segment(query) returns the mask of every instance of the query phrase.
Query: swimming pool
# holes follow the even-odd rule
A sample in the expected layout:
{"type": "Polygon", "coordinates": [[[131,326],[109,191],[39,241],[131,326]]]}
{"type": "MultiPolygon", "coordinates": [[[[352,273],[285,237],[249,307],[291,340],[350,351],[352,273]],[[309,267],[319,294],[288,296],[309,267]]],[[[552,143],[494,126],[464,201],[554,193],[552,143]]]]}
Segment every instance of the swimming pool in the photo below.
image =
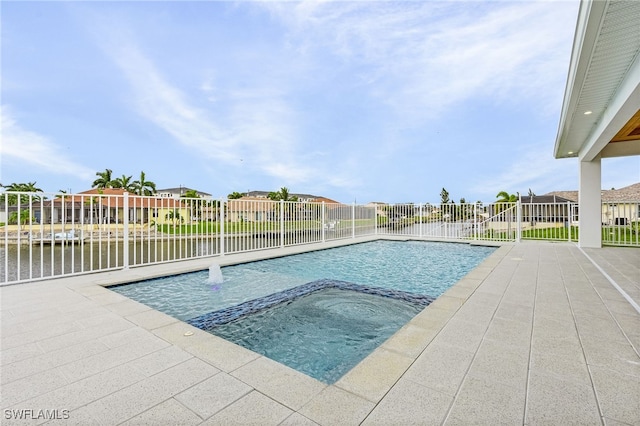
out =
{"type": "Polygon", "coordinates": [[[223,267],[224,282],[220,285],[207,284],[208,271],[203,271],[149,280],[110,288],[117,292],[184,321],[214,311],[222,309],[320,279],[332,279],[438,297],[492,253],[496,247],[476,246],[465,244],[413,241],[395,241],[380,240],[330,249],[223,267]]]}
{"type": "Polygon", "coordinates": [[[422,310],[424,306],[393,298],[338,288],[324,288],[287,303],[283,303],[210,329],[212,333],[279,362],[326,383],[335,382],[422,310]]]}
{"type": "Polygon", "coordinates": [[[355,365],[426,306],[484,260],[496,248],[463,244],[416,241],[397,241],[380,240],[231,266],[222,267],[223,283],[208,284],[208,271],[178,275],[113,287],[114,291],[262,354],[330,384],[355,365]],[[313,316],[320,320],[305,327],[296,326],[313,316]],[[341,322],[344,327],[339,331],[332,326],[326,331],[323,326],[341,322]],[[349,307],[337,317],[337,308],[326,309],[333,304],[337,307],[349,307]]]}

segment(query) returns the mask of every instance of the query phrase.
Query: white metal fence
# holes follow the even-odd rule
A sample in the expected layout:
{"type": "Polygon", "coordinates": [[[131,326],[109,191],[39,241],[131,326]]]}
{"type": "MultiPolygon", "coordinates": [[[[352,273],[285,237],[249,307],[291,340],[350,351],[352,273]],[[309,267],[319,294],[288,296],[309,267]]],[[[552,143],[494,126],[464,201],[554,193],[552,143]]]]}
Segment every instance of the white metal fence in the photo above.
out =
{"type": "MultiPolygon", "coordinates": [[[[267,249],[375,234],[414,237],[437,240],[519,241],[525,239],[577,241],[579,228],[577,205],[573,203],[528,204],[518,203],[433,204],[421,203],[363,205],[238,199],[226,200],[187,198],[142,197],[130,194],[56,194],[4,192],[0,194],[0,285],[67,275],[72,275],[232,253],[267,249]]],[[[640,246],[638,223],[640,202],[603,203],[603,244],[640,246]]]]}
{"type": "Polygon", "coordinates": [[[640,201],[618,201],[616,202],[606,202],[602,204],[602,234],[603,244],[631,246],[640,246],[640,201]]]}
{"type": "Polygon", "coordinates": [[[517,207],[515,203],[473,204],[425,204],[400,204],[383,206],[378,213],[378,219],[379,232],[395,235],[403,235],[422,238],[438,239],[506,241],[515,241],[518,235],[517,216],[517,207]]]}

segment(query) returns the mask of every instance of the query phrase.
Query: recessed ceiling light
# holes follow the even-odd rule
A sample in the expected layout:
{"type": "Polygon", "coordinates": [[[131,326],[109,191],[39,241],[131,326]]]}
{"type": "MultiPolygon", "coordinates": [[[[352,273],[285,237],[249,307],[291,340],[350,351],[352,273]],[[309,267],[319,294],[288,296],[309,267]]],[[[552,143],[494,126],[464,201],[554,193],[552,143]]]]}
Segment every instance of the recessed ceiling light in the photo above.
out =
{"type": "Polygon", "coordinates": [[[585,111],[584,114],[584,115],[588,115],[592,114],[592,111],[588,110],[589,111],[585,111]]]}
{"type": "Polygon", "coordinates": [[[569,151],[568,154],[570,155],[574,153],[573,151],[569,151]]]}

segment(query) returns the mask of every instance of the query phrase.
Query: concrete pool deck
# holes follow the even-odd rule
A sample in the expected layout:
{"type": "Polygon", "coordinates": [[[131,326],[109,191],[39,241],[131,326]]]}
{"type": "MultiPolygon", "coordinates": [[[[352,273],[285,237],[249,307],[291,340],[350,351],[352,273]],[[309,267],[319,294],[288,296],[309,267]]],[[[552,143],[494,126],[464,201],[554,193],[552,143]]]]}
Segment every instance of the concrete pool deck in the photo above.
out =
{"type": "Polygon", "coordinates": [[[206,268],[213,262],[234,263],[269,255],[262,252],[170,264],[1,287],[0,392],[1,424],[38,424],[46,422],[83,425],[146,424],[372,425],[439,424],[640,424],[640,315],[632,305],[640,303],[640,249],[631,248],[587,249],[583,251],[569,243],[527,242],[504,245],[335,384],[330,386],[108,290],[104,285],[206,268]],[[615,288],[610,279],[630,297],[632,304],[615,288]]]}

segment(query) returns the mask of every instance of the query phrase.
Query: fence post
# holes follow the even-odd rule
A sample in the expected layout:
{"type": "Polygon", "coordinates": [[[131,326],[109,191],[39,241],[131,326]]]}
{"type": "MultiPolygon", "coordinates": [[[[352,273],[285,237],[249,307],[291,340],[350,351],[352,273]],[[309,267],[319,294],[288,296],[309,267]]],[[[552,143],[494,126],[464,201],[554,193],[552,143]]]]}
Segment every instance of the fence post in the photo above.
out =
{"type": "Polygon", "coordinates": [[[322,201],[321,208],[321,234],[323,244],[326,240],[325,229],[325,201],[322,201]]]}
{"type": "Polygon", "coordinates": [[[423,204],[421,203],[419,203],[419,220],[418,224],[419,230],[419,237],[422,238],[423,234],[423,225],[422,227],[423,221],[423,204]]]}
{"type": "Polygon", "coordinates": [[[473,221],[473,225],[472,229],[474,234],[474,240],[477,240],[478,238],[478,231],[477,212],[477,203],[474,203],[474,208],[473,210],[474,214],[473,221]]]}
{"type": "Polygon", "coordinates": [[[519,199],[516,203],[516,222],[517,220],[516,229],[516,242],[519,243],[521,242],[522,230],[521,221],[522,223],[522,217],[521,200],[519,199]]]}
{"type": "Polygon", "coordinates": [[[219,253],[222,257],[225,255],[225,208],[226,204],[225,200],[221,197],[219,205],[219,219],[220,223],[219,228],[220,232],[219,233],[219,253]]]}
{"type": "Polygon", "coordinates": [[[377,235],[378,233],[378,207],[375,203],[373,207],[370,207],[373,209],[374,225],[374,235],[377,235]]]}
{"type": "Polygon", "coordinates": [[[567,219],[566,223],[567,223],[568,243],[572,241],[571,233],[572,213],[571,202],[567,200],[567,219]]]}
{"type": "Polygon", "coordinates": [[[280,247],[283,248],[285,247],[285,242],[284,221],[284,201],[281,199],[279,203],[280,207],[280,247]]]}
{"type": "Polygon", "coordinates": [[[128,229],[129,221],[129,193],[125,191],[123,195],[123,236],[124,240],[123,249],[123,269],[129,269],[129,233],[128,229]]]}
{"type": "Polygon", "coordinates": [[[352,205],[352,238],[355,238],[355,206],[356,208],[355,200],[354,203],[352,205]]]}
{"type": "MultiPolygon", "coordinates": [[[[441,219],[444,224],[444,237],[447,238],[449,237],[448,228],[447,218],[446,216],[450,213],[443,213],[441,219]]],[[[443,210],[444,212],[447,205],[443,203],[441,203],[441,213],[443,210]]]]}

